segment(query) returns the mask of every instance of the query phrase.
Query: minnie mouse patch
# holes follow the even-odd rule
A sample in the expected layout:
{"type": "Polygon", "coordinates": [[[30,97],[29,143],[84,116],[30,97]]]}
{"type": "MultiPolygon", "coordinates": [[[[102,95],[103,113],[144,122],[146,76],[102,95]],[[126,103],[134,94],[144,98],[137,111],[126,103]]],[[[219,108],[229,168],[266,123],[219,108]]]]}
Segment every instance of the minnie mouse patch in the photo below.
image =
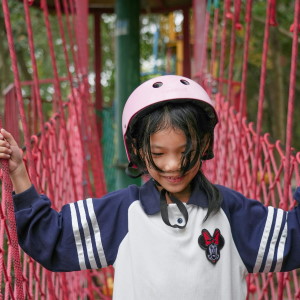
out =
{"type": "Polygon", "coordinates": [[[218,228],[214,230],[214,233],[212,237],[211,235],[207,229],[203,229],[201,234],[198,239],[199,246],[204,250],[205,250],[207,259],[213,264],[216,264],[217,262],[220,258],[220,251],[223,247],[225,243],[225,241],[218,228]]]}

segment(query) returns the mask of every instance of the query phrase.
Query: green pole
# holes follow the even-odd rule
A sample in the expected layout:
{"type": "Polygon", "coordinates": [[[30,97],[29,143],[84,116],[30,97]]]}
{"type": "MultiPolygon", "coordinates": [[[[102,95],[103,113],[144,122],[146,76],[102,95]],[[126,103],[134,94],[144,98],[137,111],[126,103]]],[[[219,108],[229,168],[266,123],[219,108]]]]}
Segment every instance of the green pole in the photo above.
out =
{"type": "Polygon", "coordinates": [[[116,34],[116,80],[115,84],[116,106],[116,117],[117,145],[116,149],[117,157],[117,166],[116,185],[117,189],[124,188],[133,183],[140,184],[140,179],[132,179],[125,174],[125,167],[128,163],[123,142],[122,131],[122,113],[125,102],[130,94],[140,83],[140,65],[139,61],[140,57],[140,44],[139,40],[140,34],[139,18],[140,8],[140,0],[116,0],[116,18],[117,16],[115,36],[116,34]]]}

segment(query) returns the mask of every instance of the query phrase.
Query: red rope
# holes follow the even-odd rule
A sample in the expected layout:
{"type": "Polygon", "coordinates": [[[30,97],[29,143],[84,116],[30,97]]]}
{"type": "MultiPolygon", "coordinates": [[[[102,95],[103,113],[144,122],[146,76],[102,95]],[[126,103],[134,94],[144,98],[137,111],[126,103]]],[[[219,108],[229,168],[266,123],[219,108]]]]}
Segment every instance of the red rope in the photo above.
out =
{"type": "Polygon", "coordinates": [[[73,47],[74,55],[74,57],[73,58],[77,68],[77,72],[78,78],[80,81],[79,77],[80,71],[81,73],[80,66],[80,60],[78,50],[75,50],[75,42],[77,38],[76,33],[76,12],[74,2],[73,0],[64,0],[62,1],[66,1],[66,6],[70,12],[72,17],[70,18],[72,19],[70,23],[70,37],[71,39],[72,37],[74,49],[73,47]]]}
{"type": "MultiPolygon", "coordinates": [[[[23,284],[23,280],[22,269],[20,261],[18,240],[17,233],[15,217],[14,212],[14,208],[12,196],[13,187],[10,178],[9,174],[8,161],[0,158],[0,164],[2,171],[2,184],[3,182],[2,191],[2,195],[3,199],[2,201],[6,204],[7,214],[9,225],[9,231],[10,236],[9,238],[12,251],[12,256],[14,263],[15,282],[15,286],[16,294],[10,293],[13,300],[14,299],[20,300],[24,299],[23,284]]],[[[0,119],[0,128],[2,128],[2,123],[0,119]]],[[[2,263],[0,267],[2,267],[2,263]]]]}
{"type": "Polygon", "coordinates": [[[201,63],[200,70],[200,76],[203,77],[207,70],[207,53],[206,48],[207,50],[209,31],[210,18],[210,14],[207,10],[205,15],[204,38],[204,42],[203,47],[204,51],[202,51],[201,63]]]}
{"type": "Polygon", "coordinates": [[[236,30],[241,30],[242,28],[242,26],[240,22],[241,5],[241,0],[235,0],[234,3],[234,21],[236,30]]]}
{"type": "MultiPolygon", "coordinates": [[[[25,145],[27,149],[31,149],[30,140],[30,136],[26,120],[25,114],[25,110],[22,96],[20,80],[19,72],[18,67],[17,58],[14,46],[12,29],[11,25],[10,16],[7,0],[3,0],[2,3],[4,18],[6,30],[9,49],[11,59],[12,63],[12,68],[14,75],[14,86],[15,84],[17,98],[20,111],[20,115],[24,132],[25,140],[25,145]]],[[[36,173],[34,167],[31,162],[33,161],[31,154],[29,150],[29,158],[28,167],[32,182],[35,184],[36,173]]]]}
{"type": "MultiPolygon", "coordinates": [[[[39,82],[38,71],[37,64],[35,56],[35,49],[33,37],[33,33],[29,8],[27,0],[24,0],[23,3],[25,14],[27,31],[28,35],[29,47],[30,55],[32,64],[33,76],[33,92],[34,98],[37,108],[38,118],[34,120],[39,120],[39,129],[41,129],[42,135],[44,135],[45,127],[43,126],[44,122],[44,117],[42,107],[42,103],[40,95],[39,82]]],[[[44,160],[43,161],[43,166],[50,179],[51,179],[49,172],[49,168],[46,164],[48,159],[44,160]]],[[[51,180],[48,181],[50,193],[53,194],[53,184],[51,180]]],[[[45,154],[47,158],[49,158],[49,153],[45,147],[45,154]]],[[[44,190],[40,192],[45,192],[44,190]]]]}
{"type": "Polygon", "coordinates": [[[271,2],[270,13],[269,24],[272,26],[277,26],[276,13],[276,0],[272,0],[271,2]]]}
{"type": "MultiPolygon", "coordinates": [[[[293,157],[291,145],[294,104],[298,51],[296,47],[299,34],[293,36],[293,48],[291,57],[291,69],[289,95],[288,122],[287,120],[285,152],[282,148],[280,141],[271,144],[269,134],[261,135],[261,125],[263,113],[263,106],[266,75],[266,68],[268,49],[269,27],[273,25],[276,15],[276,2],[270,0],[267,4],[267,13],[264,38],[260,82],[259,98],[258,121],[256,129],[252,123],[248,124],[244,116],[244,108],[246,104],[246,82],[248,70],[248,59],[250,39],[250,31],[252,14],[251,9],[253,1],[246,1],[246,27],[244,41],[240,103],[238,109],[238,115],[234,110],[233,106],[228,106],[232,96],[227,90],[228,99],[224,99],[224,92],[222,88],[216,97],[217,107],[219,114],[220,122],[216,129],[215,152],[216,160],[209,162],[205,166],[213,181],[233,187],[247,196],[254,197],[267,205],[289,209],[295,207],[291,192],[300,181],[300,157],[299,152],[293,157]]],[[[299,299],[300,295],[297,271],[283,273],[251,275],[248,279],[248,285],[249,299],[299,299]]],[[[221,62],[231,61],[234,51],[222,52],[225,47],[227,39],[224,33],[229,31],[224,29],[224,20],[233,18],[233,14],[229,10],[229,0],[223,4],[227,13],[223,18],[222,23],[223,29],[222,33],[220,75],[216,80],[221,84],[227,84],[230,89],[230,69],[228,73],[228,81],[224,76],[226,68],[221,62]]],[[[300,29],[299,22],[299,0],[295,4],[295,20],[290,29],[300,29]]],[[[239,2],[235,1],[235,13],[239,8],[239,2]]],[[[232,61],[234,71],[237,64],[232,61]]],[[[212,30],[216,30],[215,24],[212,30]]]]}
{"type": "Polygon", "coordinates": [[[68,33],[70,48],[72,54],[74,65],[74,72],[76,75],[75,77],[78,81],[78,60],[77,56],[75,52],[75,46],[73,33],[70,18],[70,10],[71,10],[68,4],[67,0],[63,0],[63,5],[66,23],[68,33]]]}
{"type": "MultiPolygon", "coordinates": [[[[235,0],[234,4],[235,6],[235,11],[233,15],[229,15],[232,16],[232,22],[230,40],[230,49],[228,75],[227,97],[227,101],[232,104],[233,102],[232,92],[233,84],[232,86],[233,79],[234,67],[236,47],[236,31],[238,27],[237,25],[239,21],[240,9],[240,4],[241,6],[240,0],[235,0]]],[[[225,124],[225,137],[224,135],[225,144],[224,142],[225,153],[228,153],[229,149],[229,144],[228,140],[229,130],[228,126],[229,124],[227,121],[225,124]]],[[[227,172],[224,172],[222,181],[227,184],[227,178],[231,178],[228,176],[227,172]]],[[[224,164],[224,168],[226,171],[228,162],[226,159],[223,163],[224,164]]],[[[227,5],[227,10],[229,10],[229,7],[230,1],[224,3],[227,5]]],[[[227,120],[229,116],[229,110],[228,109],[226,110],[227,116],[227,120]]],[[[238,160],[234,163],[238,164],[238,160]]],[[[228,14],[227,12],[227,16],[228,18],[228,14]]]]}
{"type": "MultiPolygon", "coordinates": [[[[299,34],[299,0],[295,4],[295,20],[291,27],[294,31],[289,93],[289,103],[285,152],[279,141],[271,143],[268,133],[262,136],[259,121],[255,131],[253,123],[248,124],[245,118],[247,69],[249,46],[252,0],[246,1],[246,17],[241,82],[233,80],[238,65],[235,58],[235,52],[239,50],[236,46],[236,32],[242,23],[241,0],[224,0],[223,30],[219,34],[218,13],[216,9],[212,27],[207,13],[205,20],[206,24],[204,37],[201,45],[209,43],[208,37],[212,37],[210,63],[207,67],[207,56],[203,57],[201,72],[205,84],[210,84],[211,74],[205,74],[204,68],[209,67],[220,87],[220,92],[215,96],[220,118],[220,122],[216,129],[215,154],[218,165],[213,165],[214,161],[205,165],[215,182],[232,186],[246,195],[254,195],[266,205],[278,206],[278,199],[282,208],[290,208],[294,205],[291,193],[291,181],[300,183],[300,154],[292,155],[291,143],[296,77],[296,62],[298,54],[298,47],[295,43],[299,34]],[[239,98],[238,115],[229,103],[239,98]],[[220,60],[219,77],[214,70],[214,62],[220,60]],[[232,20],[230,43],[227,39],[229,31],[228,20],[232,20]],[[221,55],[218,57],[218,34],[221,38],[221,55]],[[240,95],[235,95],[233,90],[241,88],[240,95]],[[234,4],[234,14],[230,11],[234,4]],[[211,26],[213,31],[210,36],[211,26]]],[[[41,133],[29,139],[25,137],[25,141],[31,143],[30,148],[26,147],[25,158],[29,164],[34,164],[38,174],[35,179],[39,189],[50,190],[49,181],[56,187],[56,192],[50,191],[54,209],[58,209],[64,204],[64,199],[81,199],[85,192],[91,193],[88,186],[84,192],[82,184],[85,179],[88,185],[93,176],[97,196],[105,192],[103,168],[101,158],[101,148],[96,141],[97,136],[89,134],[96,131],[95,116],[92,112],[93,106],[88,90],[87,75],[82,71],[86,56],[82,61],[81,51],[80,59],[75,47],[81,47],[74,36],[75,28],[80,22],[76,13],[78,7],[73,0],[63,0],[66,25],[71,43],[70,57],[67,48],[67,43],[64,33],[59,1],[55,0],[56,13],[71,90],[68,103],[62,101],[58,74],[54,76],[55,95],[57,110],[48,122],[35,124],[42,105],[37,87],[43,81],[38,78],[37,70],[33,71],[32,112],[26,114],[20,105],[20,112],[29,132],[35,132],[42,124],[41,133]],[[81,72],[80,82],[76,79],[78,67],[81,72]],[[73,78],[70,70],[73,65],[75,70],[73,78]],[[79,86],[73,85],[74,76],[79,86]]],[[[107,280],[111,272],[105,270],[101,273],[95,271],[72,274],[58,274],[47,272],[27,256],[22,253],[23,271],[21,284],[27,299],[45,298],[50,299],[104,298],[102,294],[109,291],[107,280]],[[95,278],[104,280],[103,286],[95,286],[95,278]]],[[[282,274],[265,274],[248,276],[248,290],[254,299],[278,298],[299,299],[300,293],[297,272],[289,272],[282,274]]],[[[16,275],[15,260],[16,251],[10,246],[6,247],[6,235],[9,242],[13,239],[6,213],[6,200],[1,202],[0,215],[0,281],[3,285],[5,298],[20,299],[15,295],[17,284],[12,274],[16,275]]],[[[260,103],[258,115],[261,123],[266,73],[266,60],[268,49],[268,34],[265,26],[265,31],[260,82],[260,103]]],[[[16,85],[14,92],[6,94],[14,102],[16,96],[19,104],[22,98],[16,59],[12,48],[11,52],[16,85]]],[[[266,23],[271,27],[276,19],[276,1],[268,0],[266,23]]],[[[50,22],[45,0],[43,0],[43,9],[49,44],[53,43],[50,22]]],[[[29,38],[28,42],[34,67],[34,46],[32,33],[28,33],[29,38]]],[[[55,74],[56,55],[52,44],[49,48],[53,69],[55,74]]],[[[31,27],[28,2],[24,4],[29,20],[26,26],[31,27]]],[[[13,47],[13,39],[8,30],[8,38],[13,47]]],[[[7,110],[11,110],[13,106],[9,106],[7,110]]],[[[12,120],[6,115],[8,122],[12,120]]]]}
{"type": "MultiPolygon", "coordinates": [[[[290,195],[290,174],[291,162],[290,158],[291,154],[291,146],[293,134],[293,119],[295,107],[295,97],[296,81],[297,71],[298,49],[298,41],[299,31],[294,29],[293,35],[292,54],[291,59],[291,63],[289,92],[288,107],[287,117],[286,138],[286,151],[285,166],[286,170],[284,180],[285,187],[283,201],[282,205],[283,209],[287,209],[287,201],[290,195]]],[[[295,28],[298,28],[300,23],[300,0],[296,0],[295,3],[294,24],[293,22],[295,28]]],[[[297,183],[300,184],[300,182],[297,183]]]]}
{"type": "MultiPolygon", "coordinates": [[[[288,109],[287,116],[286,139],[286,149],[285,162],[284,185],[284,189],[283,196],[281,200],[280,205],[283,209],[288,209],[288,199],[292,199],[291,190],[291,145],[293,133],[293,122],[294,110],[295,94],[296,80],[297,70],[298,48],[298,30],[294,30],[293,35],[292,54],[291,59],[290,82],[289,90],[288,109]]],[[[294,28],[298,28],[300,23],[300,0],[295,0],[294,21],[294,28]]],[[[281,274],[279,282],[278,296],[278,300],[283,300],[283,290],[285,282],[284,274],[281,274]]],[[[298,180],[298,184],[300,183],[298,180]]]]}
{"type": "Polygon", "coordinates": [[[5,98],[4,119],[4,126],[9,132],[13,134],[14,137],[18,144],[20,143],[19,122],[19,109],[17,101],[15,87],[12,83],[9,87],[4,90],[3,94],[5,98]]]}
{"type": "MultiPolygon", "coordinates": [[[[242,73],[241,86],[240,98],[238,110],[239,114],[239,128],[242,129],[242,120],[246,115],[245,111],[246,105],[246,87],[248,68],[249,47],[250,39],[251,26],[252,12],[252,8],[253,0],[248,0],[246,8],[246,25],[244,42],[243,57],[242,73]]],[[[240,174],[240,167],[242,166],[242,162],[240,161],[241,157],[241,148],[242,148],[240,143],[236,146],[238,147],[237,154],[237,172],[235,180],[235,185],[233,186],[237,189],[241,188],[238,186],[240,174]]],[[[241,140],[242,130],[239,130],[238,140],[241,140]]]]}
{"type": "Polygon", "coordinates": [[[39,88],[39,84],[38,71],[37,64],[35,56],[35,50],[33,38],[33,33],[30,15],[28,4],[28,0],[23,0],[24,11],[25,13],[26,26],[27,30],[28,38],[29,49],[32,66],[33,76],[33,83],[34,99],[36,100],[38,115],[38,119],[41,127],[43,126],[41,126],[44,122],[44,118],[42,110],[41,100],[39,88]]]}
{"type": "Polygon", "coordinates": [[[227,43],[226,42],[226,32],[227,28],[228,14],[230,2],[230,0],[226,0],[225,2],[224,0],[224,5],[222,21],[223,27],[222,26],[221,42],[220,61],[220,69],[219,76],[221,80],[220,82],[219,80],[219,91],[222,95],[223,93],[223,82],[225,70],[225,60],[227,43]]]}
{"type": "Polygon", "coordinates": [[[273,2],[272,0],[268,0],[267,3],[266,19],[264,33],[263,49],[262,58],[262,63],[260,79],[259,93],[258,108],[257,116],[256,135],[256,142],[255,155],[252,178],[253,177],[252,191],[252,196],[254,199],[258,199],[257,186],[257,180],[258,162],[261,150],[260,137],[262,125],[263,109],[265,94],[266,75],[267,67],[267,59],[269,46],[270,24],[269,20],[270,20],[271,7],[273,2]]]}
{"type": "Polygon", "coordinates": [[[216,53],[217,49],[216,45],[217,41],[218,31],[219,25],[218,27],[219,21],[219,9],[217,8],[215,9],[214,10],[213,28],[213,32],[211,48],[211,56],[210,73],[212,74],[213,78],[215,78],[217,77],[215,65],[216,59],[216,53]]]}
{"type": "Polygon", "coordinates": [[[242,73],[240,102],[238,111],[239,111],[241,115],[245,116],[246,115],[245,111],[246,107],[246,87],[248,68],[249,47],[250,41],[251,26],[252,14],[252,8],[253,0],[248,0],[247,3],[246,10],[246,14],[245,18],[246,24],[244,44],[243,59],[242,73]]]}
{"type": "MultiPolygon", "coordinates": [[[[227,100],[231,103],[233,103],[232,94],[232,84],[233,80],[234,64],[236,48],[236,31],[239,18],[240,9],[237,12],[236,10],[233,16],[234,16],[232,22],[231,30],[230,45],[230,57],[229,62],[228,79],[227,96],[227,100]]],[[[237,7],[241,7],[240,6],[240,0],[235,0],[234,4],[236,5],[237,1],[239,4],[237,7]]]]}
{"type": "Polygon", "coordinates": [[[41,3],[41,7],[43,11],[44,16],[44,20],[47,34],[48,42],[52,68],[54,79],[54,85],[55,95],[54,102],[57,106],[53,109],[55,111],[59,110],[62,111],[62,100],[60,86],[59,77],[57,67],[56,59],[55,55],[53,38],[49,19],[49,15],[47,2],[46,0],[42,0],[41,3]]]}
{"type": "MultiPolygon", "coordinates": [[[[48,6],[46,0],[42,0],[41,5],[42,9],[43,9],[45,25],[47,33],[49,49],[54,78],[54,85],[55,93],[57,100],[57,108],[60,112],[61,116],[61,125],[67,137],[67,141],[71,141],[68,137],[68,132],[66,129],[66,124],[64,112],[61,92],[58,72],[56,59],[55,55],[53,38],[49,19],[49,15],[48,6]]],[[[60,33],[63,43],[64,54],[66,61],[66,68],[68,71],[69,80],[72,87],[72,81],[70,71],[69,59],[67,54],[65,37],[63,32],[62,25],[60,7],[59,3],[55,0],[56,14],[57,12],[60,33]]],[[[75,186],[75,171],[74,171],[70,156],[68,156],[69,164],[71,167],[73,186],[75,186]]],[[[79,113],[75,105],[75,111],[77,122],[79,119],[79,113]]],[[[69,154],[70,152],[70,147],[69,142],[66,145],[67,149],[66,149],[69,154]]],[[[71,87],[71,95],[74,100],[74,91],[71,87]]],[[[75,188],[75,199],[78,199],[77,191],[75,188]]]]}

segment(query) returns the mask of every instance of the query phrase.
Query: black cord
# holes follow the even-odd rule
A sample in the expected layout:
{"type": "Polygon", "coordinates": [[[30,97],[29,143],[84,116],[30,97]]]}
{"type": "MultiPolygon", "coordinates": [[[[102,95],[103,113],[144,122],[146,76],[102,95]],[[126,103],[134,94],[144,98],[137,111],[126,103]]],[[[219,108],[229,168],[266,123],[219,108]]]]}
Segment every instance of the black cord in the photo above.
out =
{"type": "Polygon", "coordinates": [[[164,189],[162,189],[160,193],[160,201],[161,215],[164,222],[167,225],[174,228],[184,229],[186,227],[188,220],[188,212],[185,205],[178,199],[173,195],[169,193],[168,194],[172,202],[176,204],[179,210],[183,216],[185,220],[185,224],[183,225],[179,225],[175,224],[175,225],[170,224],[168,213],[168,206],[166,198],[166,193],[168,192],[164,189]]]}

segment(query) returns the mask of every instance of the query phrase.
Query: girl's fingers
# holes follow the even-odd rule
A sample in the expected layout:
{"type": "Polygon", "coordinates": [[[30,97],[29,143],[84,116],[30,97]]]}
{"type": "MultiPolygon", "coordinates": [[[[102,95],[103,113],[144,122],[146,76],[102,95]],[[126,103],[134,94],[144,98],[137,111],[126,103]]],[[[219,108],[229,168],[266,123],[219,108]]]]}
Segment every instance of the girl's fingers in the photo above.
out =
{"type": "Polygon", "coordinates": [[[0,147],[0,158],[10,158],[11,156],[12,150],[6,147],[0,147]]]}
{"type": "Polygon", "coordinates": [[[4,130],[1,130],[0,135],[0,158],[3,159],[10,159],[11,157],[12,151],[11,146],[8,140],[6,138],[7,135],[9,139],[10,138],[10,141],[15,142],[11,135],[9,138],[8,132],[4,132],[4,130]]]}
{"type": "Polygon", "coordinates": [[[10,159],[11,155],[9,154],[4,153],[0,153],[0,159],[10,159]]]}
{"type": "Polygon", "coordinates": [[[7,148],[7,145],[3,146],[5,147],[0,146],[0,158],[7,158],[7,159],[11,157],[12,151],[9,146],[9,144],[7,148]]]}
{"type": "Polygon", "coordinates": [[[5,147],[0,146],[0,152],[3,153],[11,154],[12,153],[12,149],[11,151],[10,147],[4,146],[5,147]]]}
{"type": "Polygon", "coordinates": [[[0,137],[3,141],[4,138],[10,145],[17,146],[17,144],[13,137],[9,132],[2,128],[0,131],[0,137]],[[2,139],[1,137],[2,135],[2,139]]]}
{"type": "Polygon", "coordinates": [[[3,147],[10,148],[10,145],[7,141],[3,140],[0,139],[0,147],[3,147]]]}

